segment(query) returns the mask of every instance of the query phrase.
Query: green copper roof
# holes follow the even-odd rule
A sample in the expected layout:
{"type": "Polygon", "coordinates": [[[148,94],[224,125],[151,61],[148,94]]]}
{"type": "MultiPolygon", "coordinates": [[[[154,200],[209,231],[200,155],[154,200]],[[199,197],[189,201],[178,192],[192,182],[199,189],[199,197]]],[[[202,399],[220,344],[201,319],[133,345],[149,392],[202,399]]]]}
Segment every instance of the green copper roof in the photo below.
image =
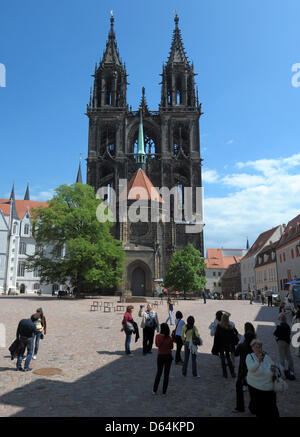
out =
{"type": "Polygon", "coordinates": [[[142,115],[142,111],[140,111],[140,120],[139,127],[138,144],[138,148],[136,160],[139,163],[145,163],[146,161],[145,148],[144,143],[143,124],[142,115]]]}

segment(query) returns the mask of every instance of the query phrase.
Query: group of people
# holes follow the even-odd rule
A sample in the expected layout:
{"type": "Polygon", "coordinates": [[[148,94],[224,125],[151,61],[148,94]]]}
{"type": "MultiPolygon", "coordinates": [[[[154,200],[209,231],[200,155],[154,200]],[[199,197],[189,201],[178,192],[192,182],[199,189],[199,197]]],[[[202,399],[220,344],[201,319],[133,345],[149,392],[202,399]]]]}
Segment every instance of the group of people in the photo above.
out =
{"type": "MultiPolygon", "coordinates": [[[[244,334],[240,335],[237,331],[233,322],[228,321],[230,314],[223,311],[217,311],[215,320],[210,326],[211,334],[214,338],[212,353],[220,356],[224,378],[227,378],[226,361],[231,373],[232,377],[236,377],[234,369],[234,363],[235,357],[239,357],[239,367],[236,382],[236,407],[234,413],[245,412],[244,397],[244,392],[248,387],[250,398],[249,411],[259,417],[278,417],[279,414],[276,402],[276,396],[275,383],[281,376],[290,380],[295,380],[294,365],[290,349],[291,337],[291,329],[287,322],[285,311],[280,311],[278,317],[279,322],[273,334],[277,343],[279,358],[279,365],[276,365],[271,358],[262,348],[262,342],[257,338],[254,326],[249,322],[245,323],[244,328],[244,334]]],[[[300,317],[300,310],[297,316],[300,317]]]]}
{"type": "MultiPolygon", "coordinates": [[[[257,337],[253,324],[249,322],[245,323],[243,335],[239,334],[234,323],[230,319],[230,314],[225,311],[218,311],[214,320],[209,327],[213,342],[212,353],[220,358],[222,372],[224,378],[228,378],[227,369],[228,367],[232,378],[236,378],[236,407],[233,412],[239,413],[245,411],[244,396],[244,391],[248,390],[250,396],[249,411],[258,417],[279,417],[276,401],[275,383],[281,375],[284,379],[295,380],[293,360],[290,349],[291,337],[291,329],[287,322],[284,311],[280,312],[278,318],[279,322],[273,334],[277,343],[279,356],[279,364],[275,364],[269,355],[263,349],[263,344],[257,337]],[[238,372],[235,372],[235,357],[239,357],[238,372]]],[[[142,318],[141,325],[143,332],[143,355],[151,354],[156,330],[155,344],[158,349],[157,360],[157,370],[153,387],[153,394],[157,393],[162,374],[164,373],[163,384],[163,396],[167,393],[169,375],[173,359],[172,351],[176,344],[175,365],[182,365],[182,375],[186,377],[190,355],[192,363],[192,373],[193,377],[199,377],[197,367],[197,347],[203,343],[196,326],[194,316],[189,316],[184,322],[182,311],[177,311],[175,317],[175,327],[171,333],[168,324],[173,325],[173,312],[172,301],[168,298],[168,317],[165,323],[159,324],[157,313],[149,303],[145,309],[141,304],[138,315],[142,318]],[[184,346],[184,360],[181,351],[184,346]]],[[[133,321],[132,312],[134,308],[131,304],[127,309],[122,322],[124,331],[126,335],[125,350],[128,357],[133,355],[130,349],[131,336],[136,331],[137,323],[133,321]]],[[[300,308],[293,321],[300,321],[300,308]]],[[[300,356],[300,344],[296,351],[296,355],[300,356]]]]}
{"type": "Polygon", "coordinates": [[[46,334],[46,319],[42,308],[38,308],[34,314],[30,318],[21,320],[18,325],[15,340],[10,347],[11,359],[17,358],[16,367],[16,371],[31,371],[30,364],[32,358],[36,361],[39,348],[39,343],[41,339],[43,339],[46,334]],[[22,365],[22,361],[25,361],[23,369],[22,365]],[[27,356],[24,355],[27,350],[27,356]]]}
{"type": "MultiPolygon", "coordinates": [[[[140,326],[143,331],[143,355],[151,354],[154,340],[155,331],[158,331],[155,340],[155,344],[158,349],[157,362],[157,371],[153,387],[153,394],[157,393],[158,388],[162,374],[164,371],[163,386],[163,394],[165,395],[167,391],[170,370],[173,359],[172,352],[175,343],[176,345],[175,364],[182,365],[182,375],[186,377],[190,354],[192,359],[192,373],[194,377],[198,377],[196,357],[197,359],[197,346],[203,344],[199,333],[195,325],[195,320],[193,316],[189,316],[185,324],[182,313],[177,311],[175,317],[175,328],[171,334],[168,322],[173,326],[173,304],[170,297],[167,302],[168,306],[168,317],[165,323],[159,324],[157,312],[153,308],[151,304],[148,304],[145,309],[143,304],[140,307],[138,315],[142,318],[140,326]],[[182,358],[181,351],[184,345],[184,361],[182,358]]],[[[137,324],[133,319],[132,313],[134,308],[131,304],[127,308],[123,318],[121,331],[125,331],[125,352],[128,357],[134,356],[130,349],[131,340],[132,334],[137,333],[138,328],[137,324]]]]}

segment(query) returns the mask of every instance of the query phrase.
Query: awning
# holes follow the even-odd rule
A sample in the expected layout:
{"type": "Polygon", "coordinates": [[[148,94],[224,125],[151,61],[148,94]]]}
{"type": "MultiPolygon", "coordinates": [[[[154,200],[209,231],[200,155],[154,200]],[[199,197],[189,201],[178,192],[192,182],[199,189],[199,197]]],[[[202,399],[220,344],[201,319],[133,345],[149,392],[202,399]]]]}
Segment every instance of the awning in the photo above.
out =
{"type": "Polygon", "coordinates": [[[285,286],[287,283],[287,285],[291,284],[300,283],[300,278],[296,279],[295,279],[289,282],[285,283],[285,286]]]}

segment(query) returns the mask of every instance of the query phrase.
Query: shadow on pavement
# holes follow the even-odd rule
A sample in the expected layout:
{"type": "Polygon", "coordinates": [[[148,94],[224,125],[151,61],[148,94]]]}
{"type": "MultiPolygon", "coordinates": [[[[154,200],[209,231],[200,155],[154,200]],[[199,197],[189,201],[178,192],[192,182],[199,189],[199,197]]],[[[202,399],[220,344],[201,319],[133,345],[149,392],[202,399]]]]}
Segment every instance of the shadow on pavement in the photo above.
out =
{"type": "Polygon", "coordinates": [[[32,375],[33,381],[21,388],[16,389],[0,397],[0,403],[23,408],[13,416],[46,417],[70,417],[74,416],[87,417],[91,416],[106,417],[165,417],[230,416],[235,404],[235,380],[230,378],[226,381],[222,376],[221,364],[219,358],[210,354],[199,353],[197,359],[199,378],[193,378],[190,359],[186,378],[182,376],[182,366],[175,365],[173,360],[170,375],[167,396],[161,396],[162,384],[161,380],[158,393],[155,397],[151,394],[156,372],[156,364],[157,352],[143,356],[141,348],[134,350],[134,356],[130,358],[121,351],[112,352],[98,351],[101,356],[123,355],[103,367],[73,382],[60,381],[61,376],[45,378],[32,375]],[[189,400],[185,403],[181,402],[185,399],[189,400]]]}

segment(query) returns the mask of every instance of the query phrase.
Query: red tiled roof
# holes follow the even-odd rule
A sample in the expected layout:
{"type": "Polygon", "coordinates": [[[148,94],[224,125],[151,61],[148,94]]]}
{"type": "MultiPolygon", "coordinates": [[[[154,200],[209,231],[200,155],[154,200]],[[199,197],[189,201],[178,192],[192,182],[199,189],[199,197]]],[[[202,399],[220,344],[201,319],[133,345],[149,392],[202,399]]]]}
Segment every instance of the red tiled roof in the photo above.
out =
{"type": "Polygon", "coordinates": [[[245,259],[258,253],[268,240],[278,228],[280,226],[277,226],[273,228],[260,234],[256,241],[253,244],[247,253],[244,257],[244,259],[245,259]]]}
{"type": "MultiPolygon", "coordinates": [[[[25,215],[28,207],[29,208],[29,212],[32,208],[37,208],[40,206],[48,207],[48,203],[46,202],[35,201],[25,200],[15,200],[15,204],[17,213],[20,219],[22,219],[25,215]]],[[[9,216],[10,212],[10,208],[9,199],[0,199],[0,208],[2,211],[4,215],[9,216]]]]}
{"type": "Polygon", "coordinates": [[[150,180],[142,169],[139,169],[134,175],[128,184],[126,189],[119,195],[119,200],[125,200],[126,196],[128,200],[151,200],[163,203],[164,202],[158,192],[153,185],[150,180]]]}
{"type": "Polygon", "coordinates": [[[222,251],[222,249],[207,249],[207,258],[205,259],[206,267],[209,268],[214,269],[212,268],[219,269],[226,269],[232,264],[240,262],[240,260],[244,257],[240,256],[223,256],[222,251]]]}
{"type": "Polygon", "coordinates": [[[281,237],[277,246],[277,249],[281,247],[290,241],[300,238],[300,214],[299,214],[289,222],[288,223],[281,237]]]}

